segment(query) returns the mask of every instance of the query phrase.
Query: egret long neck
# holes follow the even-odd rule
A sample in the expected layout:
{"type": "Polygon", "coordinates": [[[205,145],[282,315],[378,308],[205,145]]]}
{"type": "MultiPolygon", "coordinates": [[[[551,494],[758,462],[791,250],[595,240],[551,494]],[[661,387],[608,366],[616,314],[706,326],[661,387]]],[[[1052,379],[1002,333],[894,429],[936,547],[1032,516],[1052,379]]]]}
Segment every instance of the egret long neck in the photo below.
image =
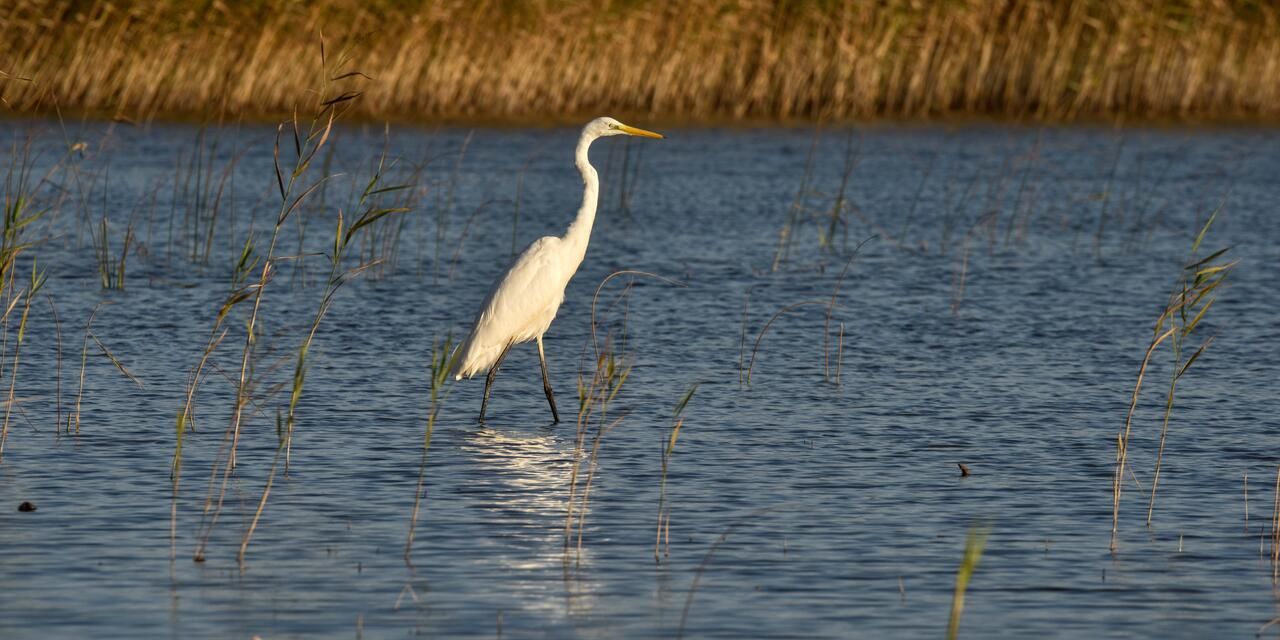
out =
{"type": "Polygon", "coordinates": [[[578,250],[572,253],[578,264],[585,254],[597,209],[599,186],[598,174],[589,161],[588,150],[595,137],[584,133],[577,145],[575,163],[582,176],[584,184],[583,200],[577,216],[568,229],[563,239],[578,250]]]}

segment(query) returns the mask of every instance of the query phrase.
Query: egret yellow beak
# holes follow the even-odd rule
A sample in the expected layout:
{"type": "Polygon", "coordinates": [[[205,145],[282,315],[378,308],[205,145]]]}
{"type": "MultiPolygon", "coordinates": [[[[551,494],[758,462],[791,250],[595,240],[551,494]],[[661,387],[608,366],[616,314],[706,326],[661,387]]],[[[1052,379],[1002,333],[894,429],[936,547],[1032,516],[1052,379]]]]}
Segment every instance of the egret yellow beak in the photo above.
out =
{"type": "Polygon", "coordinates": [[[629,135],[661,139],[665,137],[661,134],[623,124],[619,124],[618,129],[629,135]]]}

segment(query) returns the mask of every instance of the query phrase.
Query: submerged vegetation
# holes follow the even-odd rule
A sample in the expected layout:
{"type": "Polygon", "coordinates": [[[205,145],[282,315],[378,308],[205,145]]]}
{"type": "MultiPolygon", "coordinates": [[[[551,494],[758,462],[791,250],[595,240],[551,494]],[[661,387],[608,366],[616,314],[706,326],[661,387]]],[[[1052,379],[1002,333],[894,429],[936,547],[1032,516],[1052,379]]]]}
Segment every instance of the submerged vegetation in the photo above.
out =
{"type": "Polygon", "coordinates": [[[17,111],[71,109],[142,121],[161,116],[261,116],[290,113],[298,96],[313,88],[315,39],[321,33],[357,53],[370,82],[356,112],[372,118],[571,119],[604,111],[690,119],[794,119],[909,118],[976,115],[1041,120],[1181,118],[1274,119],[1280,116],[1280,6],[1254,0],[966,0],[962,2],[726,0],[698,3],[586,3],[573,0],[480,1],[423,0],[209,3],[199,9],[178,0],[17,0],[0,13],[0,39],[10,54],[0,64],[0,105],[17,111]]]}

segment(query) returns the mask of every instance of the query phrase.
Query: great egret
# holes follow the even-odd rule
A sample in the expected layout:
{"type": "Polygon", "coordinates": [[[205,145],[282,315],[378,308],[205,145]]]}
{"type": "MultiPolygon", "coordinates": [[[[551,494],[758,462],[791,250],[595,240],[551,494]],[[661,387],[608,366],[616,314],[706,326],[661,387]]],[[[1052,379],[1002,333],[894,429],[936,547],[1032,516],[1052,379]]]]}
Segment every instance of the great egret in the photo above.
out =
{"type": "Polygon", "coordinates": [[[600,117],[589,122],[583,129],[576,148],[575,163],[583,178],[584,188],[582,204],[576,217],[563,236],[545,236],[531,243],[498,280],[482,305],[469,334],[455,352],[452,372],[458,380],[488,370],[480,412],[483,421],[493,381],[505,356],[514,344],[536,339],[545,394],[555,422],[560,420],[548,374],[542,338],[552,322],[563,300],[566,286],[579,267],[585,255],[597,208],[599,181],[596,171],[589,162],[588,151],[592,142],[601,137],[624,135],[663,138],[661,134],[629,126],[609,117],[600,117]]]}

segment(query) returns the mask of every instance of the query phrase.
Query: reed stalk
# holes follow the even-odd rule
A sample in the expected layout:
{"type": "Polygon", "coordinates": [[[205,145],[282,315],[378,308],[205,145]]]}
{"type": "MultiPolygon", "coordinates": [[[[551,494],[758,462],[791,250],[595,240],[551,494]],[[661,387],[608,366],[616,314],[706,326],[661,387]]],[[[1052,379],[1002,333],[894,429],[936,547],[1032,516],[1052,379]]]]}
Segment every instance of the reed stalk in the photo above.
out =
{"type": "Polygon", "coordinates": [[[94,320],[103,303],[99,303],[92,309],[85,324],[81,358],[81,364],[79,378],[79,386],[73,411],[68,416],[67,432],[71,433],[73,429],[77,436],[80,432],[81,405],[85,388],[85,378],[88,354],[88,346],[91,335],[91,328],[94,320]]]}
{"type": "Polygon", "coordinates": [[[906,248],[906,239],[907,233],[912,223],[925,187],[931,176],[937,160],[940,154],[934,153],[931,154],[915,190],[912,198],[912,202],[903,220],[903,224],[897,236],[896,243],[899,248],[906,248]]]}
{"type": "Polygon", "coordinates": [[[1105,186],[1101,193],[1101,207],[1098,220],[1098,227],[1095,233],[1094,244],[1094,253],[1096,258],[1101,259],[1102,253],[1102,244],[1108,221],[1108,215],[1113,195],[1113,190],[1119,169],[1120,159],[1125,148],[1126,137],[1122,136],[1119,141],[1115,150],[1105,186]]]}
{"type": "Polygon", "coordinates": [[[845,331],[845,325],[843,321],[839,325],[837,348],[836,370],[835,377],[835,384],[840,386],[841,380],[843,350],[845,331]]]}
{"type": "Polygon", "coordinates": [[[575,428],[575,438],[564,529],[564,550],[567,556],[573,538],[574,524],[578,523],[577,551],[580,558],[582,547],[582,530],[585,526],[586,499],[582,495],[586,490],[584,474],[589,478],[594,479],[594,466],[598,460],[599,446],[607,427],[603,422],[602,404],[606,404],[610,398],[608,387],[613,386],[615,396],[625,382],[630,366],[617,366],[618,356],[611,350],[612,342],[608,340],[594,360],[594,368],[589,382],[585,381],[580,371],[577,386],[579,403],[575,428]],[[588,437],[595,422],[599,423],[590,453],[587,449],[588,437]]]}
{"type": "Polygon", "coordinates": [[[1272,524],[1270,533],[1271,539],[1271,555],[1272,575],[1273,585],[1280,581],[1280,466],[1278,466],[1277,471],[1274,494],[1272,524]]]}
{"type": "MultiPolygon", "coordinates": [[[[1161,431],[1147,513],[1147,525],[1150,526],[1162,467],[1163,456],[1178,383],[1194,363],[1215,339],[1216,335],[1207,337],[1189,356],[1184,358],[1183,342],[1193,334],[1216,299],[1216,290],[1226,279],[1239,262],[1235,260],[1226,263],[1221,260],[1230,248],[1224,248],[1203,259],[1188,264],[1184,269],[1179,291],[1168,319],[1170,326],[1177,329],[1172,337],[1173,368],[1170,376],[1162,422],[1161,431]]],[[[1193,259],[1210,227],[1222,209],[1222,204],[1209,217],[1192,246],[1191,255],[1193,259]]]]}
{"type": "Polygon", "coordinates": [[[127,224],[122,241],[121,251],[117,260],[111,253],[108,235],[108,222],[105,216],[100,219],[99,229],[97,233],[92,234],[92,239],[95,249],[100,283],[103,289],[124,289],[127,261],[131,246],[135,242],[135,238],[132,220],[127,224]]]}
{"type": "MultiPolygon", "coordinates": [[[[591,491],[599,464],[599,454],[604,437],[619,425],[626,415],[619,416],[606,424],[604,406],[602,403],[600,420],[593,439],[591,452],[587,462],[587,473],[582,492],[581,503],[579,509],[576,548],[579,560],[583,550],[585,523],[585,518],[588,511],[591,491]]],[[[614,390],[620,390],[620,385],[614,390]]]]}
{"type": "MultiPolygon", "coordinates": [[[[232,471],[236,465],[236,455],[246,406],[252,401],[250,372],[264,290],[275,274],[278,260],[275,251],[282,229],[292,214],[330,178],[326,175],[310,181],[308,170],[317,155],[329,141],[336,120],[360,93],[348,90],[331,91],[333,83],[359,73],[343,72],[344,56],[340,54],[334,66],[329,66],[323,37],[320,42],[320,66],[324,79],[313,117],[305,130],[301,128],[296,111],[290,121],[277,126],[273,155],[279,206],[265,251],[261,255],[261,270],[256,280],[230,295],[215,322],[214,332],[231,306],[243,302],[250,302],[238,372],[235,382],[236,394],[231,419],[224,436],[226,444],[225,458],[221,457],[211,466],[210,496],[206,499],[205,520],[194,557],[198,561],[204,558],[210,535],[219,518],[232,471]],[[281,146],[285,124],[291,125],[293,160],[292,167],[286,171],[281,163],[281,146]],[[214,479],[221,474],[220,490],[214,491],[214,479]]],[[[238,557],[242,563],[252,528],[242,541],[238,557]]],[[[246,248],[241,257],[241,265],[247,261],[253,245],[246,241],[246,248]]],[[[288,440],[282,437],[279,449],[283,450],[288,440]]],[[[270,488],[270,477],[262,503],[270,488]]]]}
{"type": "Polygon", "coordinates": [[[1216,336],[1209,336],[1185,359],[1182,344],[1200,324],[1215,301],[1218,288],[1238,264],[1238,260],[1221,261],[1230,248],[1221,249],[1197,260],[1197,253],[1206,235],[1222,208],[1221,203],[1201,228],[1192,245],[1187,263],[1183,267],[1173,293],[1155,321],[1152,337],[1139,366],[1123,429],[1118,436],[1112,484],[1113,498],[1112,512],[1113,518],[1110,548],[1114,552],[1117,547],[1118,526],[1123,480],[1127,469],[1129,473],[1129,445],[1133,420],[1148,367],[1156,350],[1167,341],[1171,341],[1173,361],[1169,386],[1166,393],[1159,445],[1149,498],[1146,523],[1150,526],[1162,466],[1164,450],[1178,382],[1214,340],[1216,336]]]}
{"type": "MultiPolygon", "coordinates": [[[[35,259],[33,260],[30,281],[16,296],[22,298],[22,309],[18,325],[17,335],[14,346],[11,364],[8,371],[9,379],[9,386],[5,406],[4,420],[0,430],[0,459],[2,459],[5,443],[9,429],[12,411],[17,402],[15,393],[21,350],[24,340],[31,307],[33,303],[33,298],[42,287],[46,279],[44,273],[38,270],[35,259]]],[[[12,279],[12,270],[9,275],[12,279]]]]}
{"type": "MultiPolygon", "coordinates": [[[[752,520],[757,520],[761,516],[775,510],[778,507],[765,507],[754,511],[730,523],[708,548],[697,568],[692,579],[682,610],[679,624],[676,635],[677,640],[683,638],[688,619],[701,578],[709,567],[715,554],[719,549],[737,529],[752,520]]],[[[786,544],[784,539],[784,549],[786,544]]]]}
{"type": "Polygon", "coordinates": [[[424,433],[421,463],[404,553],[405,562],[412,566],[411,558],[422,501],[425,496],[425,478],[428,458],[432,437],[439,412],[453,387],[449,383],[449,374],[458,355],[450,337],[446,337],[442,344],[433,344],[430,373],[429,405],[424,433]]]}
{"type": "Polygon", "coordinates": [[[749,286],[745,295],[741,320],[740,343],[738,366],[738,380],[740,390],[743,386],[745,381],[745,349],[747,330],[747,322],[751,292],[753,288],[749,286]]]}
{"type": "Polygon", "coordinates": [[[819,232],[819,247],[834,252],[834,239],[838,229],[844,228],[847,248],[847,225],[843,217],[846,210],[852,207],[856,209],[848,200],[847,193],[852,174],[860,162],[861,158],[861,137],[857,137],[858,145],[854,144],[855,140],[854,129],[849,128],[846,135],[846,147],[840,185],[836,193],[836,197],[828,213],[828,224],[825,232],[819,232]]]}
{"type": "Polygon", "coordinates": [[[967,587],[982,557],[986,542],[990,532],[990,526],[972,526],[967,536],[961,563],[956,576],[956,582],[950,612],[947,635],[948,640],[954,640],[958,637],[959,627],[964,606],[967,587]]]}
{"type": "MultiPolygon", "coordinates": [[[[565,561],[573,540],[575,523],[577,528],[576,545],[577,559],[581,560],[585,527],[590,495],[599,461],[600,450],[604,437],[617,426],[626,414],[608,422],[608,406],[619,394],[629,377],[632,369],[631,359],[626,354],[615,352],[613,334],[601,344],[596,344],[597,354],[593,361],[593,370],[588,381],[580,370],[577,381],[578,409],[575,425],[575,437],[564,531],[565,561]]],[[[595,300],[593,299],[592,332],[595,343],[595,300]]],[[[610,274],[597,289],[597,298],[601,288],[616,274],[610,274]]]]}
{"type": "MultiPolygon", "coordinates": [[[[293,437],[297,419],[297,409],[302,396],[309,362],[308,357],[312,343],[339,290],[348,282],[374,266],[376,262],[366,263],[344,270],[344,258],[347,249],[360,231],[372,231],[376,223],[391,214],[405,212],[405,207],[379,207],[380,196],[410,189],[411,185],[384,186],[383,179],[388,168],[385,145],[376,168],[357,201],[357,207],[362,213],[349,227],[344,227],[344,217],[339,213],[330,256],[330,269],[325,290],[306,335],[298,350],[287,413],[283,420],[278,419],[278,430],[281,434],[279,446],[284,455],[284,474],[289,474],[293,437]]],[[[267,503],[279,463],[279,452],[277,452],[263,492],[249,527],[243,537],[237,559],[242,563],[249,543],[267,503]]],[[[436,372],[433,371],[433,413],[429,420],[434,423],[436,372]]]]}
{"type": "Polygon", "coordinates": [[[746,384],[750,387],[752,374],[754,367],[754,363],[763,339],[765,335],[773,324],[783,315],[788,312],[801,307],[811,305],[818,305],[829,306],[831,302],[824,300],[808,300],[791,304],[784,307],[775,312],[762,328],[757,337],[753,349],[746,371],[746,384]]]}
{"type": "Polygon", "coordinates": [[[39,272],[34,257],[31,262],[30,282],[20,290],[16,284],[19,257],[32,245],[25,238],[27,229],[50,211],[34,206],[38,192],[61,163],[55,164],[44,177],[37,181],[33,175],[32,140],[29,136],[21,147],[15,137],[11,150],[3,184],[3,227],[0,231],[0,290],[3,294],[3,345],[0,349],[0,379],[7,373],[10,379],[3,424],[0,428],[0,461],[2,461],[13,409],[16,402],[15,392],[20,352],[24,339],[33,297],[45,281],[43,273],[39,272]],[[4,371],[4,362],[8,353],[9,325],[10,317],[18,304],[22,304],[12,358],[8,371],[4,371]]]}
{"type": "Polygon", "coordinates": [[[55,409],[56,413],[55,424],[55,434],[60,436],[63,432],[62,419],[62,346],[62,324],[56,306],[51,296],[46,295],[46,300],[49,306],[54,322],[56,342],[55,387],[55,409]]]}
{"type": "MultiPolygon", "coordinates": [[[[840,290],[848,271],[857,255],[863,246],[877,236],[873,235],[861,241],[853,251],[837,279],[829,302],[827,306],[827,311],[824,322],[823,339],[824,371],[824,379],[828,382],[832,382],[829,343],[831,322],[840,290]]],[[[840,322],[840,351],[842,352],[844,324],[840,322]]]]}
{"type": "MultiPolygon", "coordinates": [[[[592,299],[591,310],[591,344],[594,354],[590,379],[580,369],[577,382],[578,409],[575,427],[575,438],[564,529],[564,550],[567,563],[569,549],[573,541],[575,522],[577,527],[577,556],[581,558],[585,527],[585,520],[603,438],[621,422],[625,415],[608,421],[608,407],[621,391],[629,378],[632,368],[631,358],[627,354],[616,351],[612,332],[602,341],[598,332],[599,323],[598,304],[601,291],[613,279],[624,275],[648,277],[683,288],[684,284],[652,273],[630,270],[615,271],[605,277],[597,287],[592,299]]],[[[624,294],[630,291],[629,285],[624,294]]]]}
{"type": "Polygon", "coordinates": [[[667,497],[667,482],[669,466],[672,459],[679,434],[684,422],[683,414],[698,387],[695,382],[681,397],[675,407],[662,451],[660,488],[655,538],[654,557],[656,562],[661,562],[661,557],[669,557],[670,546],[669,542],[670,508],[667,497]]]}
{"type": "Polygon", "coordinates": [[[815,128],[809,147],[805,163],[805,169],[799,186],[788,210],[786,219],[783,226],[779,231],[779,240],[771,267],[771,272],[777,272],[784,261],[788,258],[794,238],[795,231],[806,208],[805,204],[809,196],[814,172],[816,148],[820,137],[821,129],[815,128]]]}

